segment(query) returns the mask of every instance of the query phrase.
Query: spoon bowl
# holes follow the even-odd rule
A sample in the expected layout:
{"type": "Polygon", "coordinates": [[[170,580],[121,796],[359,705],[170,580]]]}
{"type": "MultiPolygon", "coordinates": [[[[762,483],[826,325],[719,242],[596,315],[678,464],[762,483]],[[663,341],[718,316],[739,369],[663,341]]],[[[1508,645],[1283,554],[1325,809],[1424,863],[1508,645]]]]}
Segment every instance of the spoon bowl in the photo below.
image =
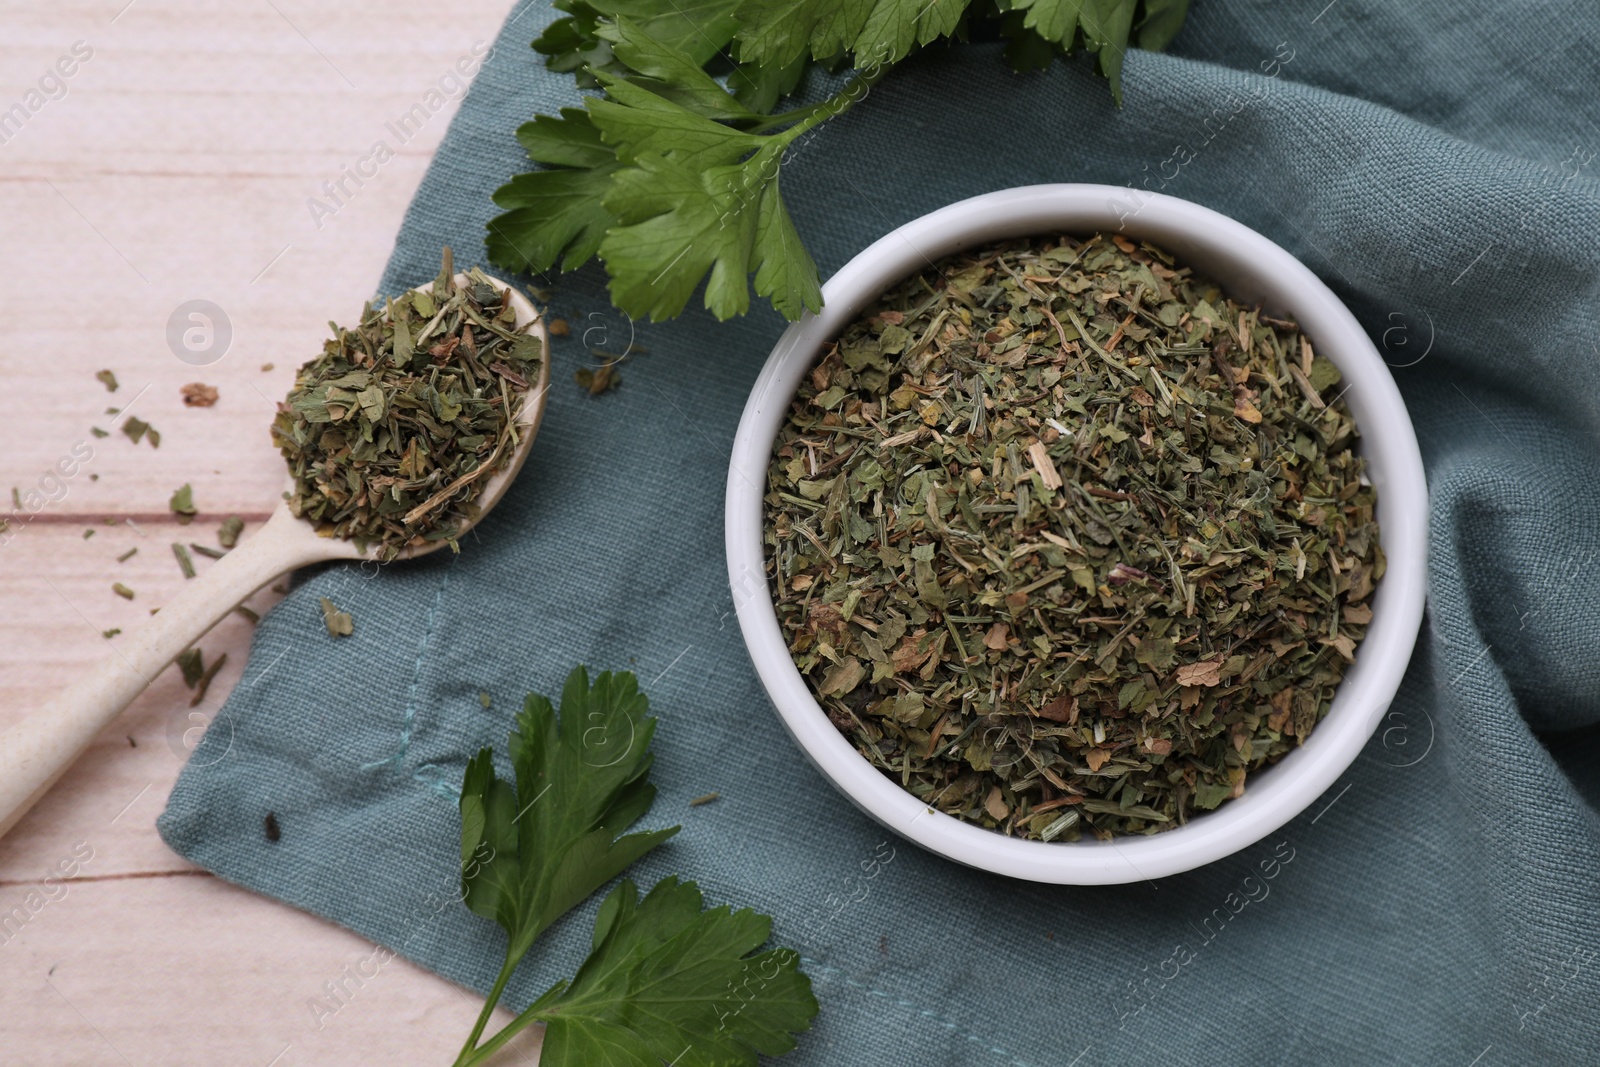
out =
{"type": "MultiPolygon", "coordinates": [[[[250,595],[288,571],[317,562],[374,558],[374,545],[362,551],[352,541],[323,534],[280,502],[262,527],[183,589],[175,598],[67,689],[0,735],[0,836],[4,835],[58,779],[96,735],[150,684],[155,676],[250,595]]],[[[502,468],[489,475],[476,501],[478,516],[462,530],[473,527],[499,502],[524,464],[543,417],[549,380],[549,339],[542,319],[528,299],[501,280],[489,279],[499,290],[509,291],[518,330],[539,337],[543,354],[537,379],[531,382],[516,420],[518,438],[515,452],[502,468]]],[[[418,537],[401,549],[396,559],[412,559],[436,550],[449,542],[418,537]]],[[[467,283],[466,274],[455,274],[457,285],[467,283]]],[[[417,289],[431,291],[432,283],[417,289]]]]}

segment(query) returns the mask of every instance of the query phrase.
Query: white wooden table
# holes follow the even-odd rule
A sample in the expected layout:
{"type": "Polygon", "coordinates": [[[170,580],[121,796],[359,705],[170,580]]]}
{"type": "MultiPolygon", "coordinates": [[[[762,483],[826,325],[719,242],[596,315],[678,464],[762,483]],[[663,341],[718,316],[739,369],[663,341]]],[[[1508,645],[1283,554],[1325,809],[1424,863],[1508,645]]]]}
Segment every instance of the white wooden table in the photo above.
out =
{"type": "MultiPolygon", "coordinates": [[[[0,25],[0,516],[10,516],[13,485],[26,506],[0,539],[0,729],[111,650],[102,630],[133,628],[184,582],[169,543],[214,544],[218,522],[237,513],[253,528],[282,489],[283,469],[266,429],[297,365],[318,351],[329,320],[351,321],[373,291],[404,211],[457,104],[452,99],[401,146],[386,128],[495,36],[509,0],[233,0],[2,0],[0,25]],[[233,333],[227,355],[206,367],[182,362],[167,344],[168,316],[192,298],[223,308],[233,333]],[[383,139],[398,153],[318,219],[308,205],[383,139]],[[116,426],[107,406],[126,406],[161,432],[160,448],[90,432],[116,426]],[[167,510],[172,490],[191,482],[200,519],[180,528],[167,510]],[[220,390],[215,407],[184,407],[179,387],[199,380],[220,390]],[[68,478],[50,474],[74,450],[93,449],[68,478]],[[94,378],[104,368],[117,374],[115,394],[94,378]],[[135,591],[131,602],[112,593],[114,581],[135,591]]],[[[153,826],[191,745],[244,670],[252,624],[232,615],[201,643],[208,657],[229,658],[191,719],[188,691],[172,668],[102,736],[63,781],[0,846],[0,1063],[61,1065],[450,1063],[482,1000],[396,958],[319,1025],[309,1002],[374,951],[355,934],[226,884],[170,852],[153,826]],[[43,880],[63,862],[87,856],[69,881],[43,880]]],[[[536,1060],[534,1036],[500,1062],[536,1060]]],[[[267,590],[250,603],[263,612],[277,597],[267,590]]]]}

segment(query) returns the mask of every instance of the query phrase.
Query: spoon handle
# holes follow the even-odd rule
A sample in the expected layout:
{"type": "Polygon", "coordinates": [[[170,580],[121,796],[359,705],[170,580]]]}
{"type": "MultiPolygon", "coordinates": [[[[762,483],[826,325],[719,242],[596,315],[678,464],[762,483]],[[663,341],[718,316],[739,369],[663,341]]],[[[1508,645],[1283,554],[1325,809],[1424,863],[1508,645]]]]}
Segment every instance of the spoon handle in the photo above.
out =
{"type": "Polygon", "coordinates": [[[344,543],[306,537],[304,525],[280,505],[267,523],[252,536],[206,570],[202,578],[185,584],[183,591],[70,686],[0,736],[0,835],[6,834],[63,773],[95,736],[144,690],[157,674],[249,595],[291,568],[341,554],[344,543]]]}

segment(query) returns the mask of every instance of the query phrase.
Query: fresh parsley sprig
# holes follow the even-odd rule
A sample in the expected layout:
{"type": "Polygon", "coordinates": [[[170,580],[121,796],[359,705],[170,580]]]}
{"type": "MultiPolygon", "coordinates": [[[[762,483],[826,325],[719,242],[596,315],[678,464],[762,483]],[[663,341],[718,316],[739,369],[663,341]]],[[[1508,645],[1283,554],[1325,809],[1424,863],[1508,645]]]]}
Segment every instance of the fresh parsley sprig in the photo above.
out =
{"type": "Polygon", "coordinates": [[[533,1021],[546,1024],[540,1063],[546,1067],[594,1067],[599,1064],[651,1065],[670,1062],[676,1067],[756,1067],[758,1055],[779,1056],[795,1048],[794,1034],[808,1028],[818,1009],[808,978],[798,970],[798,954],[786,948],[759,951],[770,935],[771,919],[748,910],[705,909],[697,885],[667,877],[640,901],[634,883],[625,879],[605,900],[597,917],[591,954],[570,982],[558,982],[479,1051],[471,1063],[487,1057],[533,1021]]]}
{"type": "Polygon", "coordinates": [[[670,1060],[681,1067],[754,1067],[758,1054],[778,1055],[795,1047],[793,1034],[807,1029],[818,1008],[792,949],[760,950],[770,936],[771,920],[748,910],[704,909],[697,886],[669,877],[641,900],[632,881],[622,881],[599,908],[590,956],[570,982],[560,981],[487,1042],[478,1043],[513,971],[547,927],[679,828],[626,833],[650,808],[656,792],[648,780],[655,723],[631,673],[602,673],[593,681],[581,666],[566,681],[559,715],[546,697],[529,695],[508,742],[514,781],[498,778],[491,749],[482,749],[466,768],[460,802],[463,900],[472,911],[501,925],[508,937],[505,961],[455,1066],[479,1064],[527,1026],[539,1021],[547,1026],[541,1062],[557,1067],[613,1063],[645,1064],[670,1060]]]}
{"type": "Polygon", "coordinates": [[[994,33],[1008,41],[1007,59],[1019,70],[1038,68],[1080,49],[1092,54],[1120,104],[1123,57],[1128,47],[1165,48],[1184,22],[1187,0],[555,0],[568,15],[552,23],[534,44],[552,70],[572,73],[580,87],[602,91],[556,117],[537,116],[517,131],[530,158],[546,168],[515,176],[493,196],[503,212],[489,222],[489,258],[505,268],[528,272],[574,269],[598,255],[609,274],[612,303],[634,317],[670,318],[680,313],[704,279],[706,307],[721,320],[747,312],[752,274],[756,293],[791,320],[822,305],[817,270],[783,202],[778,181],[786,154],[801,136],[854,105],[873,82],[913,51],[942,39],[994,33]],[[801,88],[810,69],[855,70],[846,87],[819,103],[773,115],[775,105],[801,88]]]}
{"type": "Polygon", "coordinates": [[[610,274],[612,302],[632,316],[662,319],[678,315],[708,273],[704,303],[721,320],[749,309],[749,275],[754,274],[755,291],[791,320],[822,305],[817,267],[802,242],[778,190],[784,152],[804,133],[853,105],[874,78],[864,75],[825,102],[776,116],[762,116],[720,85],[687,53],[649,35],[641,25],[621,17],[601,27],[616,56],[628,63],[632,79],[591,68],[605,96],[588,98],[586,110],[564,109],[558,119],[540,115],[518,132],[530,157],[553,168],[518,176],[496,193],[496,202],[509,211],[490,222],[489,256],[500,265],[523,271],[546,271],[559,260],[569,270],[598,253],[610,274]]]}

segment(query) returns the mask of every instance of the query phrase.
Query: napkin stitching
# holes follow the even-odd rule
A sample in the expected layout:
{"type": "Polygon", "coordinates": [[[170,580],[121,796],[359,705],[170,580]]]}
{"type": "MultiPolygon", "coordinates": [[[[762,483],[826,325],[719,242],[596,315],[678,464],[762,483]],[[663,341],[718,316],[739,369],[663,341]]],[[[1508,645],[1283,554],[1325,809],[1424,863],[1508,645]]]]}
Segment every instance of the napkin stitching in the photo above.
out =
{"type": "Polygon", "coordinates": [[[954,1034],[958,1035],[996,1055],[1010,1058],[1010,1067],[1032,1067],[1028,1063],[1016,1058],[1007,1050],[988,1043],[986,1039],[961,1029],[958,1025],[929,1010],[911,1002],[854,980],[839,969],[802,956],[802,965],[815,972],[839,977],[846,985],[888,1001],[938,1023],[954,1034]]]}
{"type": "Polygon", "coordinates": [[[446,773],[446,769],[433,762],[420,764],[410,777],[428,786],[430,790],[452,804],[458,803],[460,787],[452,785],[442,777],[446,773]]]}
{"type": "MultiPolygon", "coordinates": [[[[444,569],[426,618],[424,633],[418,646],[413,666],[413,675],[408,692],[407,704],[400,729],[399,748],[391,757],[363,765],[362,770],[373,770],[388,766],[398,770],[408,752],[416,716],[421,675],[428,650],[435,631],[438,614],[444,594],[453,570],[453,566],[444,569]]],[[[428,781],[414,773],[412,777],[420,781],[428,781]]]]}

